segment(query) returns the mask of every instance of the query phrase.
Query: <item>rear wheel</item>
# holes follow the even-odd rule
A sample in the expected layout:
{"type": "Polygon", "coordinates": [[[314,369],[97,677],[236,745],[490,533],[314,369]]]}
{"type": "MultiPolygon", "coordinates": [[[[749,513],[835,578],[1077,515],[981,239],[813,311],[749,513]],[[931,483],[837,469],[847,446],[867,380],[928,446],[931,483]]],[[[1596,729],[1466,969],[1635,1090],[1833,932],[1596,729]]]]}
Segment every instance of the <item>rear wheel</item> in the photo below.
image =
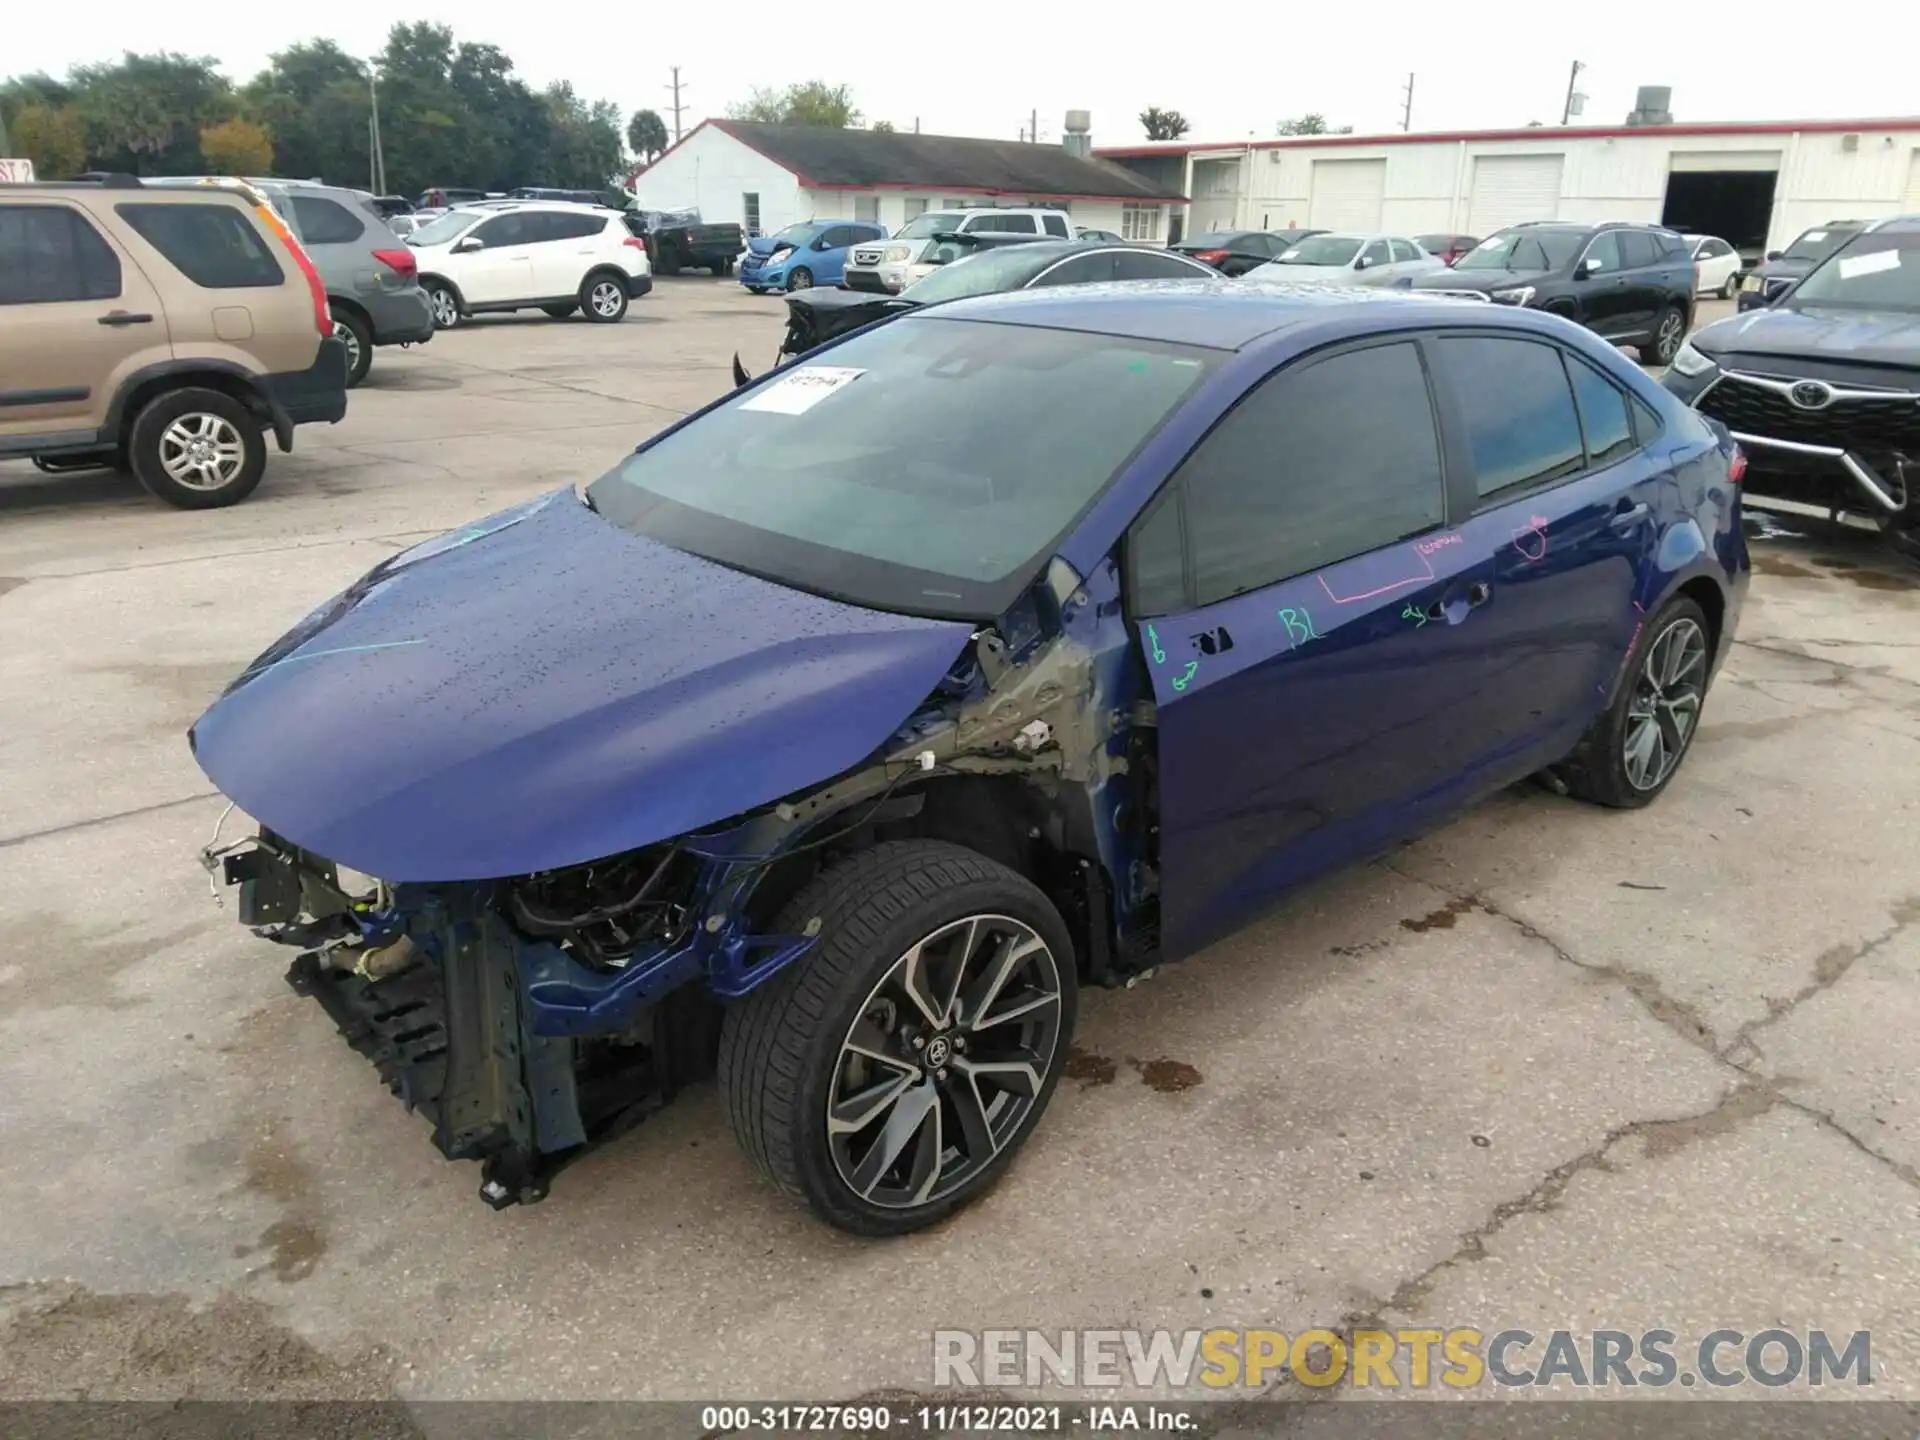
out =
{"type": "Polygon", "coordinates": [[[1597,718],[1571,759],[1559,768],[1570,792],[1612,808],[1639,808],[1654,799],[1670,782],[1688,752],[1697,729],[1711,668],[1710,627],[1698,603],[1682,596],[1671,601],[1641,631],[1629,655],[1612,705],[1597,718]]]}
{"type": "Polygon", "coordinates": [[[791,901],[774,925],[779,934],[818,933],[816,949],[727,1010],[722,1033],[718,1078],[734,1132],[752,1162],[789,1195],[838,1228],[874,1237],[923,1228],[975,1198],[1000,1177],[1045,1110],[1066,1060],[1078,1000],[1071,942],[1054,906],[1026,878],[968,849],[935,840],[884,843],[826,869],[791,901]]]}
{"type": "Polygon", "coordinates": [[[581,307],[576,303],[566,304],[546,305],[541,307],[544,314],[554,319],[564,319],[575,313],[581,307]]]}
{"type": "Polygon", "coordinates": [[[1723,283],[1718,293],[1721,299],[1733,299],[1737,293],[1740,283],[1739,272],[1736,268],[1723,283]]]}
{"type": "Polygon", "coordinates": [[[354,388],[363,380],[370,368],[373,355],[373,347],[369,324],[365,319],[350,311],[341,310],[334,313],[334,335],[344,343],[347,350],[348,368],[346,384],[348,388],[354,388]]]}
{"type": "Polygon", "coordinates": [[[1685,316],[1677,306],[1667,306],[1656,317],[1653,340],[1638,347],[1642,362],[1648,365],[1668,366],[1677,353],[1684,338],[1685,316]]]}
{"type": "Polygon", "coordinates": [[[183,509],[215,508],[236,503],[256,489],[264,470],[267,446],[259,423],[239,402],[223,392],[190,387],[165,394],[148,403],[132,423],[129,439],[129,462],[139,480],[154,496],[183,509]]]}
{"type": "Polygon", "coordinates": [[[606,272],[598,272],[588,277],[582,286],[580,306],[587,319],[598,323],[612,323],[623,319],[628,307],[627,287],[623,280],[606,272]]]}

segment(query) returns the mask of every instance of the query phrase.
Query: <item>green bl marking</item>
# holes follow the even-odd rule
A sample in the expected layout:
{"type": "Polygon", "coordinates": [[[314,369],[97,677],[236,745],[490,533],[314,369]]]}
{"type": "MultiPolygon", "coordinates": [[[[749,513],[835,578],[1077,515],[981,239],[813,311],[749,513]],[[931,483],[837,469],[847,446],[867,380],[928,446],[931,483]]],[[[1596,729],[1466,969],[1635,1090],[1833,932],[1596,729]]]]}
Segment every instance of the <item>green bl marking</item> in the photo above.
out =
{"type": "Polygon", "coordinates": [[[1316,630],[1310,613],[1303,607],[1296,609],[1288,607],[1279,609],[1277,613],[1287,631],[1291,649],[1296,649],[1311,640],[1325,638],[1316,630]]]}

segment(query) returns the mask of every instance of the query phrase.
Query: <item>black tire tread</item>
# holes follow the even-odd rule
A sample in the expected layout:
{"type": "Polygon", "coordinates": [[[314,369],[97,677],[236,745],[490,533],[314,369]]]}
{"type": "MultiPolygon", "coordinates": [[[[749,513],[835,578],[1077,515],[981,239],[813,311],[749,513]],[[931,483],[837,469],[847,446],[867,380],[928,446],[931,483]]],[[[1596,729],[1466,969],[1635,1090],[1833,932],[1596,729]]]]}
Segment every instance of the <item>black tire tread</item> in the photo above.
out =
{"type": "MultiPolygon", "coordinates": [[[[810,954],[729,1007],[722,1026],[717,1078],[732,1130],[751,1163],[793,1201],[812,1206],[831,1223],[857,1233],[886,1234],[859,1211],[825,1204],[808,1194],[791,1138],[806,1063],[804,1052],[854,985],[861,983],[884,931],[913,911],[967,886],[1013,884],[1051,914],[1051,903],[1025,877],[973,851],[949,842],[919,839],[885,842],[826,868],[789,901],[774,924],[775,933],[799,934],[814,916],[821,921],[821,941],[810,954]]],[[[1072,954],[1058,954],[1063,986],[1073,984],[1072,954]]]]}
{"type": "MultiPolygon", "coordinates": [[[[1683,615],[1694,620],[1710,638],[1713,630],[1699,604],[1685,596],[1675,596],[1644,627],[1623,668],[1617,691],[1607,709],[1597,716],[1571,756],[1555,769],[1573,796],[1610,808],[1623,809],[1642,808],[1660,795],[1683,766],[1694,736],[1689,736],[1686,752],[1662,785],[1653,791],[1638,791],[1626,780],[1621,756],[1626,720],[1636,676],[1656,638],[1676,619],[1683,615]]],[[[1700,722],[1696,718],[1694,735],[1700,722]]]]}
{"type": "Polygon", "coordinates": [[[167,391],[149,400],[135,417],[128,431],[127,462],[142,485],[158,499],[182,509],[212,509],[238,503],[252,493],[262,478],[266,462],[266,445],[259,421],[239,401],[222,391],[190,386],[167,391]],[[220,491],[206,492],[183,487],[166,475],[158,460],[158,431],[178,415],[197,408],[219,413],[232,422],[248,447],[247,459],[237,480],[220,491]]]}

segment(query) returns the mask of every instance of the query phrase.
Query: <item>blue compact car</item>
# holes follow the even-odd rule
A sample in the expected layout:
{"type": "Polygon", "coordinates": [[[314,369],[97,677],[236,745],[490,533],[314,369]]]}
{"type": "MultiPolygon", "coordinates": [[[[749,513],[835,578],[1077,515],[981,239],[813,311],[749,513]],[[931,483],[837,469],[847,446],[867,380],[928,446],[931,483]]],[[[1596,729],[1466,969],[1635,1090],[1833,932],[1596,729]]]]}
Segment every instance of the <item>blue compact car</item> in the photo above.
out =
{"type": "Polygon", "coordinates": [[[757,237],[749,241],[747,254],[741,261],[738,274],[742,285],[757,294],[773,289],[802,290],[818,285],[836,286],[842,283],[848,252],[853,245],[886,238],[885,227],[869,222],[809,221],[789,226],[771,237],[757,237]]]}
{"type": "Polygon", "coordinates": [[[1601,806],[1640,807],[1674,781],[1733,636],[1750,569],[1740,525],[1741,454],[1728,437],[1583,328],[1543,312],[1398,293],[1199,281],[1031,289],[929,307],[827,344],[651,438],[583,492],[563,490],[389,558],[262,653],[193,727],[198,763],[260,831],[207,850],[255,933],[300,950],[289,974],[433,1128],[445,1155],[483,1162],[482,1196],[497,1206],[540,1198],[559,1167],[715,1070],[736,1137],[774,1185],[838,1227],[876,1236],[927,1226],[989,1186],[1036,1126],[1066,1065],[1079,993],[1194,954],[1314,876],[1385,848],[1532,774],[1601,806]]]}

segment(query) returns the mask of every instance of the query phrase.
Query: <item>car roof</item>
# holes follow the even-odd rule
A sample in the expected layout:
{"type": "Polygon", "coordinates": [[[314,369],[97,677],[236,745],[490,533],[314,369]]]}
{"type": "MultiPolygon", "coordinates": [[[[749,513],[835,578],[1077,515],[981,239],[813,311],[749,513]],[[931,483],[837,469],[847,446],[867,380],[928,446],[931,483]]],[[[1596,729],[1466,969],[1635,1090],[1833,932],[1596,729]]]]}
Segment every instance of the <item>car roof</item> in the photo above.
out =
{"type": "Polygon", "coordinates": [[[1920,233],[1920,214],[1902,214],[1881,219],[1867,224],[1866,229],[1874,233],[1920,233]]]}
{"type": "Polygon", "coordinates": [[[939,305],[930,313],[943,317],[1058,329],[1236,351],[1280,330],[1350,316],[1357,334],[1371,328],[1370,316],[1401,321],[1467,322],[1530,329],[1549,329],[1553,320],[1539,312],[1440,295],[1399,290],[1221,279],[1139,281],[1020,290],[954,300],[939,305]],[[1392,315],[1378,307],[1399,307],[1392,315]]]}

